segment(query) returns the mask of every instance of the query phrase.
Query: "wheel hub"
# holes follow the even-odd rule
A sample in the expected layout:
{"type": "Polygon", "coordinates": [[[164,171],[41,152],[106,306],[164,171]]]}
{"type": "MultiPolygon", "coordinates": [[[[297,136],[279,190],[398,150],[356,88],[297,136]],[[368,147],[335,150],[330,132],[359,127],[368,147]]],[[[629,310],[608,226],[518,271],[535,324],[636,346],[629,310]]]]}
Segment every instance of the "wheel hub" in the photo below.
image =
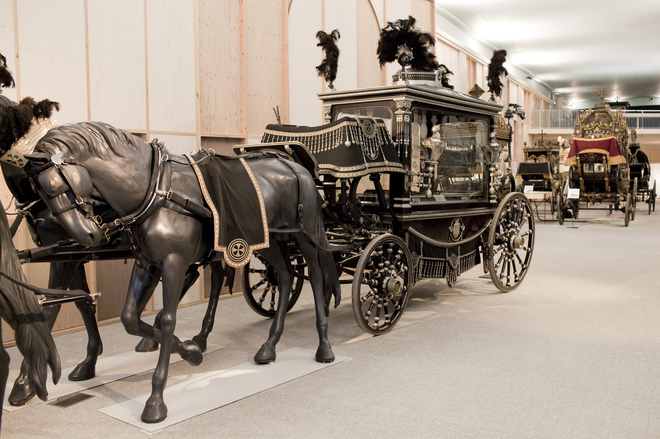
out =
{"type": "Polygon", "coordinates": [[[511,248],[516,249],[522,249],[524,245],[524,238],[520,236],[512,236],[511,239],[510,244],[511,248]]]}
{"type": "Polygon", "coordinates": [[[393,277],[389,277],[385,279],[383,283],[384,289],[388,294],[397,295],[401,292],[403,285],[403,281],[398,275],[393,277]]]}

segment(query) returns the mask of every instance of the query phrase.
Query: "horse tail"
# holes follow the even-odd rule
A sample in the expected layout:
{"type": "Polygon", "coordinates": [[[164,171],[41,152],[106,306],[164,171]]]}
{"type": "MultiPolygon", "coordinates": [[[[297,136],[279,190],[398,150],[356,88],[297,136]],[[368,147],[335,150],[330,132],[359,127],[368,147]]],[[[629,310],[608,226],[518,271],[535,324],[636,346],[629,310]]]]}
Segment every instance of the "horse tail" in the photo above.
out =
{"type": "Polygon", "coordinates": [[[341,298],[341,289],[335,261],[333,253],[330,249],[330,245],[326,235],[322,217],[319,215],[317,222],[317,227],[315,233],[314,241],[317,245],[319,262],[323,275],[323,288],[326,306],[327,311],[333,295],[335,298],[334,306],[335,308],[340,304],[341,298]]]}
{"type": "MultiPolygon", "coordinates": [[[[0,314],[15,332],[15,338],[18,349],[24,357],[29,365],[29,377],[33,381],[37,395],[41,400],[46,400],[48,395],[46,386],[48,365],[50,366],[53,381],[56,385],[61,375],[61,363],[56,347],[40,306],[34,293],[2,276],[0,280],[0,314]]],[[[3,207],[0,202],[0,269],[9,276],[26,284],[26,277],[22,270],[9,230],[8,221],[3,207]]]]}

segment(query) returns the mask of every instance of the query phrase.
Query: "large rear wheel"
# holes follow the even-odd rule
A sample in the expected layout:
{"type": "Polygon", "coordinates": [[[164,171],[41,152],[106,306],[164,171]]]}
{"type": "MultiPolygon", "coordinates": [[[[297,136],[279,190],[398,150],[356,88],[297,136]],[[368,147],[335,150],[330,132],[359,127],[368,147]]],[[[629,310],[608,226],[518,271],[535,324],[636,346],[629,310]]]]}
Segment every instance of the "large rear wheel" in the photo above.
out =
{"type": "Polygon", "coordinates": [[[379,236],[369,243],[358,260],[352,286],[352,302],[354,315],[359,326],[366,332],[378,335],[390,331],[398,322],[409,299],[412,280],[411,265],[411,255],[404,241],[396,235],[384,234],[379,236]]]}
{"type": "Polygon", "coordinates": [[[491,227],[488,240],[488,267],[491,278],[496,287],[503,292],[508,292],[518,288],[529,268],[533,252],[535,233],[535,227],[532,207],[529,201],[523,194],[513,193],[505,197],[496,210],[491,227]]]}

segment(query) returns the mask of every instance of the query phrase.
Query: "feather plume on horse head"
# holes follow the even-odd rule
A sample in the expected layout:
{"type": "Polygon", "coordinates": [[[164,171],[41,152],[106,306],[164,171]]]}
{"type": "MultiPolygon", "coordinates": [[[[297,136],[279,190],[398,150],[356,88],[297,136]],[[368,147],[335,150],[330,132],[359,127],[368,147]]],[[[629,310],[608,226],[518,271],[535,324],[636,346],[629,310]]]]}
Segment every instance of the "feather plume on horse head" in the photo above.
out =
{"type": "Polygon", "coordinates": [[[501,94],[503,86],[500,76],[503,74],[507,77],[508,71],[503,65],[506,60],[507,53],[506,50],[495,50],[493,53],[488,69],[487,79],[489,90],[491,94],[491,100],[495,100],[495,97],[499,97],[501,94]]]}
{"type": "MultiPolygon", "coordinates": [[[[38,102],[31,97],[26,97],[18,103],[0,95],[0,160],[19,166],[24,166],[26,162],[23,156],[31,153],[39,136],[43,136],[56,122],[49,120],[54,110],[59,111],[60,103],[45,99],[38,102]]],[[[0,54],[0,85],[5,88],[15,86],[14,78],[6,65],[6,58],[0,54]]]]}
{"type": "Polygon", "coordinates": [[[410,15],[407,19],[401,19],[394,22],[388,22],[387,26],[381,30],[380,36],[377,49],[378,59],[381,66],[391,62],[398,61],[402,66],[409,65],[415,70],[431,72],[441,68],[434,54],[429,51],[429,47],[435,45],[435,38],[429,33],[422,32],[419,28],[415,27],[416,19],[410,15]]]}
{"type": "Polygon", "coordinates": [[[329,34],[328,34],[321,30],[317,32],[316,37],[319,41],[316,46],[323,48],[322,49],[325,53],[325,57],[319,66],[315,66],[319,76],[323,76],[328,84],[328,87],[332,90],[334,90],[333,82],[336,78],[338,67],[338,60],[340,52],[336,42],[340,37],[340,32],[336,29],[329,34]]]}
{"type": "Polygon", "coordinates": [[[7,88],[14,87],[15,85],[14,79],[11,73],[7,68],[6,59],[1,53],[0,56],[0,86],[3,88],[7,88]]]}

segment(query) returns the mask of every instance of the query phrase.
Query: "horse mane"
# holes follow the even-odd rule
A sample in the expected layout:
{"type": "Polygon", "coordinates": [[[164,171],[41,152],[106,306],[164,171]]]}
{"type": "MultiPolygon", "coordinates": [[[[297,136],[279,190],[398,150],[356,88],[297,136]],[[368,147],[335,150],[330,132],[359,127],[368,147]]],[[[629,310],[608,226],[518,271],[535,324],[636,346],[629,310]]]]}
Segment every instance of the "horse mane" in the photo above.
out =
{"type": "Polygon", "coordinates": [[[125,131],[101,122],[81,122],[62,125],[52,129],[40,140],[35,149],[36,151],[48,153],[52,155],[67,150],[71,155],[76,157],[87,156],[97,157],[106,160],[115,157],[124,157],[125,145],[137,150],[148,144],[141,139],[125,131]]]}
{"type": "MultiPolygon", "coordinates": [[[[60,359],[54,342],[40,306],[34,293],[4,277],[0,277],[0,314],[3,318],[15,332],[15,338],[18,349],[30,365],[30,377],[35,385],[38,397],[43,400],[47,400],[47,366],[51,367],[54,384],[58,382],[61,374],[61,368],[60,359]]],[[[13,243],[5,210],[0,202],[0,271],[20,281],[27,283],[26,277],[22,269],[13,243]]]]}

